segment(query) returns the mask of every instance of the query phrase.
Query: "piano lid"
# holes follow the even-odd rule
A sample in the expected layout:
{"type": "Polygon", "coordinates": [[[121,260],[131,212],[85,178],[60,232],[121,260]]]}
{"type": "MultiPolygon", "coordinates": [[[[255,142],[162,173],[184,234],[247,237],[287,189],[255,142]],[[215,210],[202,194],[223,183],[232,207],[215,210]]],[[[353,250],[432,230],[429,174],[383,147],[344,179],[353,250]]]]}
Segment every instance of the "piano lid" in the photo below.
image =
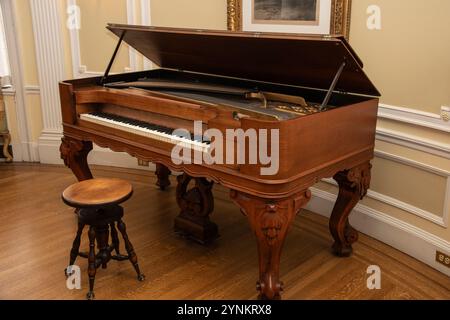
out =
{"type": "Polygon", "coordinates": [[[328,90],[335,76],[344,61],[346,64],[335,90],[339,91],[379,97],[381,95],[364,72],[362,63],[348,43],[343,37],[331,37],[312,35],[303,35],[218,31],[185,29],[109,24],[107,28],[119,37],[125,32],[124,41],[162,68],[174,69],[230,77],[269,82],[328,90]]]}

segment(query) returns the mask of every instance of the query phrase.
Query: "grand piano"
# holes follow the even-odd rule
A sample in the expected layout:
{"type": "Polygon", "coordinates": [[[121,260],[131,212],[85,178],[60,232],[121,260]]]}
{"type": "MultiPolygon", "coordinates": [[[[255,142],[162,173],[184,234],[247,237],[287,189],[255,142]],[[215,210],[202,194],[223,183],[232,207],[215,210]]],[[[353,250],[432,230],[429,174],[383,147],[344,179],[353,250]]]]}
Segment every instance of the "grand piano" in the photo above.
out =
{"type": "Polygon", "coordinates": [[[230,189],[230,197],[246,217],[256,238],[259,257],[259,278],[257,286],[261,299],[280,299],[283,286],[279,274],[280,258],[284,241],[295,217],[311,198],[310,187],[325,178],[333,177],[339,185],[339,194],[330,219],[329,228],[334,241],[331,249],[338,257],[349,257],[352,252],[352,244],[358,240],[358,232],[350,225],[348,217],[356,204],[366,195],[371,179],[371,161],[373,157],[379,93],[362,69],[363,63],[343,37],[195,30],[110,24],[106,27],[119,38],[117,47],[103,77],[70,80],[59,83],[64,131],[61,147],[61,157],[80,181],[93,178],[86,159],[94,144],[119,152],[126,152],[143,163],[156,163],[158,186],[162,189],[169,187],[171,172],[178,172],[177,200],[181,214],[175,219],[175,231],[202,243],[212,242],[218,235],[218,226],[209,218],[214,209],[213,184],[219,184],[230,189]],[[108,74],[122,41],[128,43],[160,68],[136,73],[108,74]],[[269,133],[265,141],[272,142],[265,157],[250,160],[256,146],[250,139],[252,131],[269,133]],[[221,145],[233,145],[227,154],[232,161],[212,163],[203,159],[193,159],[197,154],[213,156],[221,145]],[[182,161],[174,160],[173,149],[183,146],[182,161]],[[271,170],[266,158],[270,154],[277,165],[271,170]],[[215,136],[197,134],[199,130],[205,133],[214,129],[215,136]],[[237,161],[239,152],[243,152],[245,161],[237,161]],[[245,133],[241,135],[227,135],[227,131],[245,133]]]}

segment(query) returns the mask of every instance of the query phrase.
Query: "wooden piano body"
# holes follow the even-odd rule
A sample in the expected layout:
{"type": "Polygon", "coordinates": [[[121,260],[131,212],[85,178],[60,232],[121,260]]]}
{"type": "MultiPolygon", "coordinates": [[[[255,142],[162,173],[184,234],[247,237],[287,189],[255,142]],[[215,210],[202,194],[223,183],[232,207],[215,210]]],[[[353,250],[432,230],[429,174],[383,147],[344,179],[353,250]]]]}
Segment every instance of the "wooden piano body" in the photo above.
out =
{"type": "MultiPolygon", "coordinates": [[[[357,240],[357,233],[349,224],[348,217],[357,202],[365,196],[370,183],[370,161],[373,157],[379,93],[362,70],[362,63],[344,39],[340,37],[304,36],[277,34],[239,33],[116,25],[109,25],[109,29],[162,68],[156,70],[66,81],[60,84],[64,134],[61,150],[62,157],[80,181],[92,178],[86,159],[93,143],[120,152],[126,152],[142,161],[157,163],[158,184],[163,188],[169,185],[170,170],[184,173],[178,177],[177,200],[182,212],[175,222],[175,229],[201,242],[208,242],[218,236],[217,226],[208,218],[213,209],[212,187],[215,182],[230,189],[232,199],[247,217],[258,242],[260,272],[258,286],[261,298],[274,299],[280,298],[282,284],[279,278],[280,253],[287,233],[294,218],[311,197],[309,187],[324,178],[334,177],[340,186],[339,196],[330,220],[330,230],[335,242],[332,250],[339,256],[349,256],[352,251],[351,245],[357,240]],[[82,119],[84,115],[99,113],[115,115],[173,129],[183,128],[193,133],[193,121],[202,121],[202,129],[217,129],[224,133],[228,129],[279,130],[279,170],[274,175],[261,175],[263,164],[175,164],[170,157],[174,144],[82,119]],[[133,86],[117,88],[108,84],[134,83],[143,79],[181,83],[197,83],[267,92],[300,97],[317,107],[331,94],[324,109],[310,114],[281,113],[281,119],[262,108],[243,109],[229,104],[216,103],[162,90],[145,90],[133,86]],[[193,178],[196,183],[195,190],[189,190],[188,185],[193,178]],[[193,197],[200,205],[192,206],[193,197]]],[[[248,155],[250,146],[245,143],[242,147],[248,155]]]]}

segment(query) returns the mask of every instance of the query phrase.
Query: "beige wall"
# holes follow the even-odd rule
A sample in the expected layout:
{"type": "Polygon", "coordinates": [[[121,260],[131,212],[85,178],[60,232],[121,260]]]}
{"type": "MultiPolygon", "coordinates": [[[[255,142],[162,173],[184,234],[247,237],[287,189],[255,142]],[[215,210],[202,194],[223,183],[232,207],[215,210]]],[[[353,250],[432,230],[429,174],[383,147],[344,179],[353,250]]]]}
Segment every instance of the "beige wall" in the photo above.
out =
{"type": "Polygon", "coordinates": [[[364,61],[366,70],[383,95],[382,102],[398,106],[402,106],[435,113],[439,113],[442,105],[450,105],[450,27],[448,15],[450,11],[450,1],[442,0],[355,0],[353,4],[353,10],[350,42],[364,61]],[[367,19],[366,10],[369,5],[377,5],[381,7],[382,21],[382,29],[378,31],[371,31],[367,29],[366,24],[367,19]]]}
{"type": "MultiPolygon", "coordinates": [[[[354,0],[350,41],[365,63],[365,69],[383,95],[382,103],[438,114],[441,105],[450,105],[450,28],[448,16],[450,0],[354,0]],[[379,5],[382,10],[382,31],[369,31],[366,27],[366,9],[369,4],[379,5]]],[[[446,189],[446,177],[397,161],[379,158],[374,161],[373,190],[379,193],[427,211],[439,217],[447,213],[443,212],[446,189]]],[[[110,57],[116,40],[104,28],[107,22],[126,22],[126,0],[78,0],[82,13],[80,36],[81,64],[86,66],[89,71],[103,71],[110,57]]],[[[164,26],[221,29],[226,29],[226,0],[152,0],[151,15],[153,25],[164,26]]],[[[25,67],[26,85],[38,84],[34,52],[30,12],[28,0],[16,0],[19,19],[18,36],[23,49],[22,59],[25,67]]],[[[368,206],[425,230],[450,242],[450,230],[413,214],[378,200],[368,198],[363,202],[368,206]]],[[[377,141],[377,150],[391,155],[450,172],[450,159],[391,143],[377,141]]],[[[379,128],[389,130],[421,140],[431,140],[450,147],[450,133],[390,120],[379,120],[379,128]]],[[[27,98],[30,117],[30,129],[34,137],[38,137],[41,126],[41,118],[37,96],[27,98]]],[[[71,51],[68,30],[63,28],[68,78],[71,76],[71,51]]],[[[122,72],[129,64],[128,50],[124,46],[113,71],[122,72]]],[[[319,189],[335,191],[334,186],[323,183],[318,185],[319,189]]],[[[14,100],[7,99],[8,110],[14,110],[14,100]]],[[[140,21],[139,4],[136,0],[138,21],[140,21]]],[[[62,5],[62,25],[66,18],[62,5]]],[[[17,128],[13,122],[10,127],[17,128]]]]}
{"type": "Polygon", "coordinates": [[[445,196],[444,192],[446,187],[447,181],[445,177],[421,170],[404,164],[400,164],[386,159],[376,158],[373,162],[373,177],[371,186],[371,190],[386,195],[430,212],[438,216],[442,217],[443,213],[445,196]],[[430,190],[436,191],[438,192],[429,192],[430,190]],[[422,196],[426,193],[427,197],[422,196]]]}
{"type": "MultiPolygon", "coordinates": [[[[109,61],[109,58],[112,54],[117,43],[117,37],[110,32],[105,28],[108,23],[127,23],[127,11],[126,0],[99,0],[95,1],[89,0],[78,0],[77,3],[80,7],[81,13],[81,28],[79,33],[81,54],[81,63],[86,66],[89,71],[100,72],[105,70],[109,61]]],[[[124,45],[120,50],[116,62],[112,68],[112,72],[124,72],[125,67],[129,67],[128,46],[124,45]]]]}
{"type": "Polygon", "coordinates": [[[21,59],[23,63],[25,85],[39,85],[36,61],[36,55],[35,50],[30,5],[28,0],[15,0],[17,23],[16,28],[18,41],[21,48],[21,59]]]}
{"type": "Polygon", "coordinates": [[[152,21],[154,26],[184,27],[189,28],[218,29],[226,29],[226,0],[198,0],[194,1],[184,0],[152,0],[152,21]]]}

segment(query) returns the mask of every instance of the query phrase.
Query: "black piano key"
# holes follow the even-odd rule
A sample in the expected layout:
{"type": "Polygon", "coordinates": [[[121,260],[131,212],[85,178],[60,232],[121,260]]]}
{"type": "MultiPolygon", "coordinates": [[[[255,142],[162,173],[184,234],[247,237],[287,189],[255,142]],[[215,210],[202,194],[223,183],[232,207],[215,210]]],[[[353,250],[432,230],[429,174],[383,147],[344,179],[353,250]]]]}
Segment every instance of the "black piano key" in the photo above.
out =
{"type": "MultiPolygon", "coordinates": [[[[135,126],[141,128],[150,130],[171,135],[178,137],[188,138],[188,137],[173,134],[174,130],[175,129],[171,128],[154,124],[145,121],[133,119],[125,117],[119,115],[111,114],[97,111],[90,114],[92,115],[117,122],[135,126]]],[[[189,139],[193,141],[199,142],[203,142],[201,137],[195,138],[191,133],[189,139]]]]}

